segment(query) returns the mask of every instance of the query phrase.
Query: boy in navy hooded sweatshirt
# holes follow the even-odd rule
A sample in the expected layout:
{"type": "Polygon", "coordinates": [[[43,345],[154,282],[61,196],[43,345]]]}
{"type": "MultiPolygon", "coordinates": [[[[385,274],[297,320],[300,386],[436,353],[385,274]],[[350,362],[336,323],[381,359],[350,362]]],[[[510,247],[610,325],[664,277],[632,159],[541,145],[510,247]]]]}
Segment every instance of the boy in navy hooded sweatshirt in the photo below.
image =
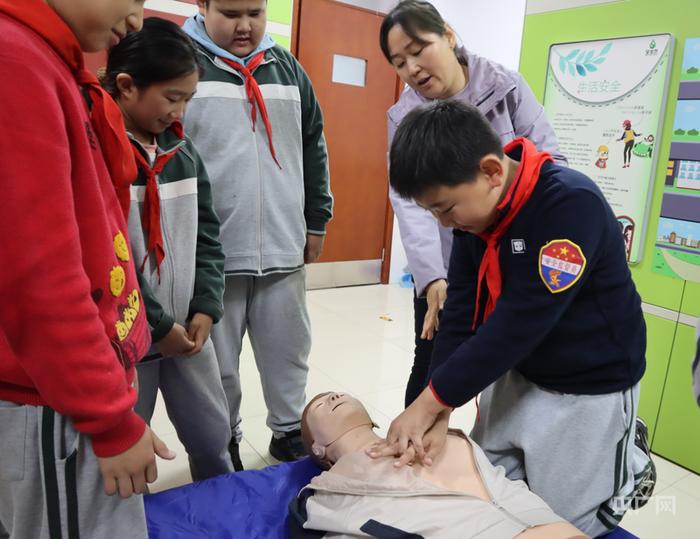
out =
{"type": "Polygon", "coordinates": [[[428,462],[443,444],[450,411],[481,394],[481,414],[471,435],[495,465],[503,465],[510,480],[522,479],[560,515],[593,537],[615,528],[628,508],[644,505],[653,488],[655,476],[643,422],[636,420],[640,381],[645,369],[646,332],[639,297],[627,266],[623,239],[613,212],[595,183],[583,174],[554,163],[549,153],[539,151],[527,138],[516,139],[503,148],[497,135],[477,109],[463,102],[445,101],[422,106],[409,113],[399,127],[391,147],[390,182],[396,192],[431,211],[442,224],[456,229],[448,276],[448,294],[432,358],[429,387],[392,423],[384,449],[375,454],[400,453],[404,463],[416,456],[428,462]]]}

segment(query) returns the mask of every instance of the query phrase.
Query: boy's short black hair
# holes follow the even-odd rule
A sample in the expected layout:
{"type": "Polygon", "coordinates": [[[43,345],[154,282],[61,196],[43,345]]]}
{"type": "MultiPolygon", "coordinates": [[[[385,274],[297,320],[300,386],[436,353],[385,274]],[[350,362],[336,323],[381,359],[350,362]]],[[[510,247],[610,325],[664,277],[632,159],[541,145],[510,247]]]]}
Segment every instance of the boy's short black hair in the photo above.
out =
{"type": "Polygon", "coordinates": [[[427,190],[441,185],[452,186],[474,181],[483,157],[491,153],[503,158],[502,142],[489,123],[477,108],[464,102],[455,100],[441,100],[422,105],[414,109],[403,119],[394,136],[390,151],[390,185],[404,199],[414,199],[423,195],[427,190]]]}

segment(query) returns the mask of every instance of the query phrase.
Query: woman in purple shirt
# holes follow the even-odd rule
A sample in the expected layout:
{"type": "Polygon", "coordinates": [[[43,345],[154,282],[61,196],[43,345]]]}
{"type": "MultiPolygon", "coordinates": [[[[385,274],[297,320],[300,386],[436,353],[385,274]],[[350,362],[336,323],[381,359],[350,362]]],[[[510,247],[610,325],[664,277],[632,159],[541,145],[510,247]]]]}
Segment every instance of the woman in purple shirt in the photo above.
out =
{"type": "MultiPolygon", "coordinates": [[[[527,137],[541,150],[548,151],[559,164],[567,164],[566,158],[560,153],[556,137],[542,107],[521,75],[485,58],[473,54],[458,45],[455,31],[447,24],[432,4],[421,0],[403,0],[386,15],[380,30],[380,45],[385,56],[407,87],[396,104],[388,110],[389,148],[395,131],[405,115],[418,105],[437,99],[455,99],[465,101],[477,107],[486,117],[499,135],[504,145],[516,137],[527,137]]],[[[452,243],[452,230],[442,227],[432,215],[411,201],[402,200],[390,189],[390,199],[399,224],[402,241],[415,284],[414,310],[415,318],[415,357],[405,396],[405,406],[409,405],[425,387],[433,346],[433,336],[439,325],[439,314],[446,298],[447,284],[446,277],[452,243]]]]}

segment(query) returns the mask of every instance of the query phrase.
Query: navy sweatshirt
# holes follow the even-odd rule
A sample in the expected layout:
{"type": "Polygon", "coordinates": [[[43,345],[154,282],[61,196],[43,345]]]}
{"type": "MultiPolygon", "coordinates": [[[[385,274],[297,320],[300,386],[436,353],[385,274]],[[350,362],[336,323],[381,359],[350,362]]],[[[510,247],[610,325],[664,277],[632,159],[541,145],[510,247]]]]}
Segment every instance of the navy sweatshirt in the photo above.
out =
{"type": "MultiPolygon", "coordinates": [[[[549,162],[544,165],[532,196],[524,205],[501,240],[499,255],[502,278],[502,292],[490,317],[472,332],[478,270],[485,248],[485,241],[469,233],[456,231],[448,275],[449,287],[431,362],[431,384],[433,391],[440,400],[454,408],[463,405],[513,367],[534,384],[559,392],[575,394],[605,394],[627,389],[639,381],[645,370],[646,330],[641,308],[641,300],[636,290],[626,261],[623,237],[611,208],[594,182],[579,172],[549,162]],[[569,240],[548,245],[555,240],[569,240]]],[[[512,158],[520,159],[519,148],[512,158]]]]}

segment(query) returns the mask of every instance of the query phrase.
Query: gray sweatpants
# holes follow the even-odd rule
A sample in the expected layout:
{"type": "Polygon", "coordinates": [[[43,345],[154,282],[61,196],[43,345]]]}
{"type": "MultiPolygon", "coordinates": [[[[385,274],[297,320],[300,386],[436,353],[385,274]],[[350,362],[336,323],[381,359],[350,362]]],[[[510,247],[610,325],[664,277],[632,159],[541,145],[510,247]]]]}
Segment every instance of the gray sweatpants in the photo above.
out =
{"type": "Polygon", "coordinates": [[[71,421],[46,407],[20,405],[0,400],[0,538],[25,539],[51,539],[81,537],[95,539],[148,539],[142,495],[134,495],[127,499],[105,494],[97,461],[89,437],[76,432],[71,421]]]}
{"type": "Polygon", "coordinates": [[[532,491],[544,499],[557,514],[594,538],[618,526],[634,495],[636,482],[650,464],[647,455],[634,445],[635,423],[639,394],[639,384],[625,391],[601,395],[576,395],[551,392],[534,384],[512,369],[484,391],[480,399],[481,417],[470,435],[482,447],[490,461],[497,466],[503,466],[509,479],[526,481],[532,491]]]}
{"type": "Polygon", "coordinates": [[[229,406],[232,431],[237,441],[242,439],[240,410],[242,395],[239,371],[239,360],[243,337],[247,329],[261,379],[263,393],[268,412],[267,425],[273,432],[282,433],[298,429],[304,405],[311,337],[310,323],[306,305],[305,269],[290,273],[281,273],[263,276],[227,276],[224,298],[224,318],[212,329],[212,337],[220,367],[222,380],[229,406]]]}
{"type": "Polygon", "coordinates": [[[168,415],[189,457],[191,475],[194,482],[234,471],[227,446],[231,438],[227,401],[222,387],[217,359],[211,341],[207,340],[201,352],[195,356],[168,358],[137,363],[139,386],[139,396],[135,410],[149,425],[153,415],[158,389],[161,390],[168,415]]]}

